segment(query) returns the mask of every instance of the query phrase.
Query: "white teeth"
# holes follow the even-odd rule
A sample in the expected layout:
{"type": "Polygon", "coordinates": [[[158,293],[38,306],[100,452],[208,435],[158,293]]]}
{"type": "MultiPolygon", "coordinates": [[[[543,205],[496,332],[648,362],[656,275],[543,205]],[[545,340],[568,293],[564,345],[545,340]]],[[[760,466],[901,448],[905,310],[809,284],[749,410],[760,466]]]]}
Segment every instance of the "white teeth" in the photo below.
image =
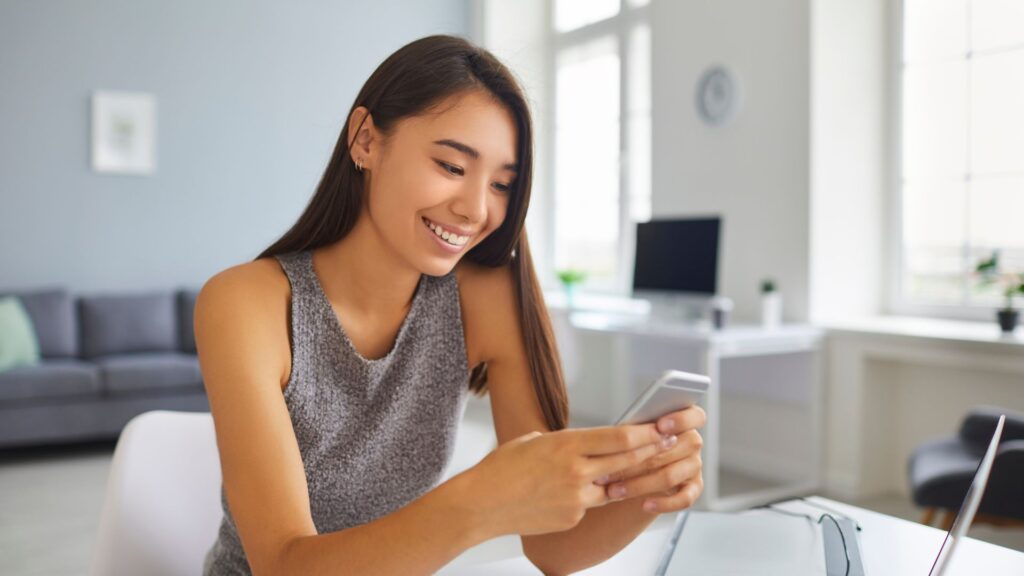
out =
{"type": "Polygon", "coordinates": [[[435,234],[451,244],[459,246],[465,245],[470,237],[457,235],[443,230],[428,220],[426,220],[428,226],[435,234]]]}

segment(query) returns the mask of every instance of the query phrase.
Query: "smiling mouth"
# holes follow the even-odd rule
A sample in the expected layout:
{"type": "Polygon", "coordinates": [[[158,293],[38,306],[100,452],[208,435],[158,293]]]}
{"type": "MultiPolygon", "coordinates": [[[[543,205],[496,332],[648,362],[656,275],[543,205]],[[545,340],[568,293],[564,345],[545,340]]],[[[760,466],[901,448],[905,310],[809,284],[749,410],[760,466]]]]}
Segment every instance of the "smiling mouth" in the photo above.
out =
{"type": "Polygon", "coordinates": [[[462,236],[449,233],[440,227],[430,221],[425,217],[421,217],[422,220],[430,233],[436,236],[442,241],[453,247],[465,247],[473,236],[462,236]],[[443,230],[442,234],[438,234],[435,230],[443,230]],[[445,234],[447,234],[448,238],[445,238],[445,234]]]}

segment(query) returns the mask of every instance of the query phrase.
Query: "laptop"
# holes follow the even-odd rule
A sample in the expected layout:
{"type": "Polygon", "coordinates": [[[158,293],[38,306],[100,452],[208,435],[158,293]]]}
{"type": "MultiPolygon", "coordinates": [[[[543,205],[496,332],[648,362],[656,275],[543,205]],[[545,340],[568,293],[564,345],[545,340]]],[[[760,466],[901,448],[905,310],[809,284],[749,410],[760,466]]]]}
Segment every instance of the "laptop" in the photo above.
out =
{"type": "MultiPolygon", "coordinates": [[[[655,576],[686,576],[720,574],[741,575],[745,574],[803,576],[855,576],[864,574],[858,547],[855,521],[840,514],[823,513],[820,518],[769,507],[764,513],[748,513],[738,514],[690,511],[681,512],[678,516],[655,576]]],[[[981,460],[958,513],[939,550],[928,576],[943,576],[958,544],[965,536],[972,523],[982,499],[994,461],[1005,420],[1005,415],[1000,417],[986,452],[981,460]]]]}

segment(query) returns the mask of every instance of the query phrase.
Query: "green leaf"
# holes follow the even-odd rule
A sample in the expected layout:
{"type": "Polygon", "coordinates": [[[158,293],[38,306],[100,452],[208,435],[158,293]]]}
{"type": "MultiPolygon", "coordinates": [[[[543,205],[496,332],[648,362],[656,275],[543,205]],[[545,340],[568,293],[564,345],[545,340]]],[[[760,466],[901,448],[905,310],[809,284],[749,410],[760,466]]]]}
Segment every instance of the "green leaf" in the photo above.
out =
{"type": "Polygon", "coordinates": [[[991,257],[983,260],[976,265],[976,272],[986,275],[989,275],[998,272],[999,264],[999,250],[994,250],[991,257]]]}
{"type": "Polygon", "coordinates": [[[555,272],[563,284],[572,285],[581,282],[586,278],[586,274],[584,271],[576,269],[562,269],[555,272]]]}

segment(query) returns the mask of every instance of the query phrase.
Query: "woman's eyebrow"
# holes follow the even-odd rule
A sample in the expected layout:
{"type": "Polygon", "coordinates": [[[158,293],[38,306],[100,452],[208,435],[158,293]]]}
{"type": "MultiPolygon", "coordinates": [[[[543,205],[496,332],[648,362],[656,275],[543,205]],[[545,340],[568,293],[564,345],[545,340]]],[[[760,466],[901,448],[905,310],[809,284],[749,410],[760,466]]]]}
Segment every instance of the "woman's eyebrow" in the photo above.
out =
{"type": "MultiPolygon", "coordinates": [[[[480,158],[480,153],[474,148],[461,142],[451,139],[443,139],[432,142],[436,145],[448,146],[469,156],[475,160],[480,158]]],[[[513,163],[503,165],[503,169],[515,172],[517,172],[517,165],[513,163]]]]}

